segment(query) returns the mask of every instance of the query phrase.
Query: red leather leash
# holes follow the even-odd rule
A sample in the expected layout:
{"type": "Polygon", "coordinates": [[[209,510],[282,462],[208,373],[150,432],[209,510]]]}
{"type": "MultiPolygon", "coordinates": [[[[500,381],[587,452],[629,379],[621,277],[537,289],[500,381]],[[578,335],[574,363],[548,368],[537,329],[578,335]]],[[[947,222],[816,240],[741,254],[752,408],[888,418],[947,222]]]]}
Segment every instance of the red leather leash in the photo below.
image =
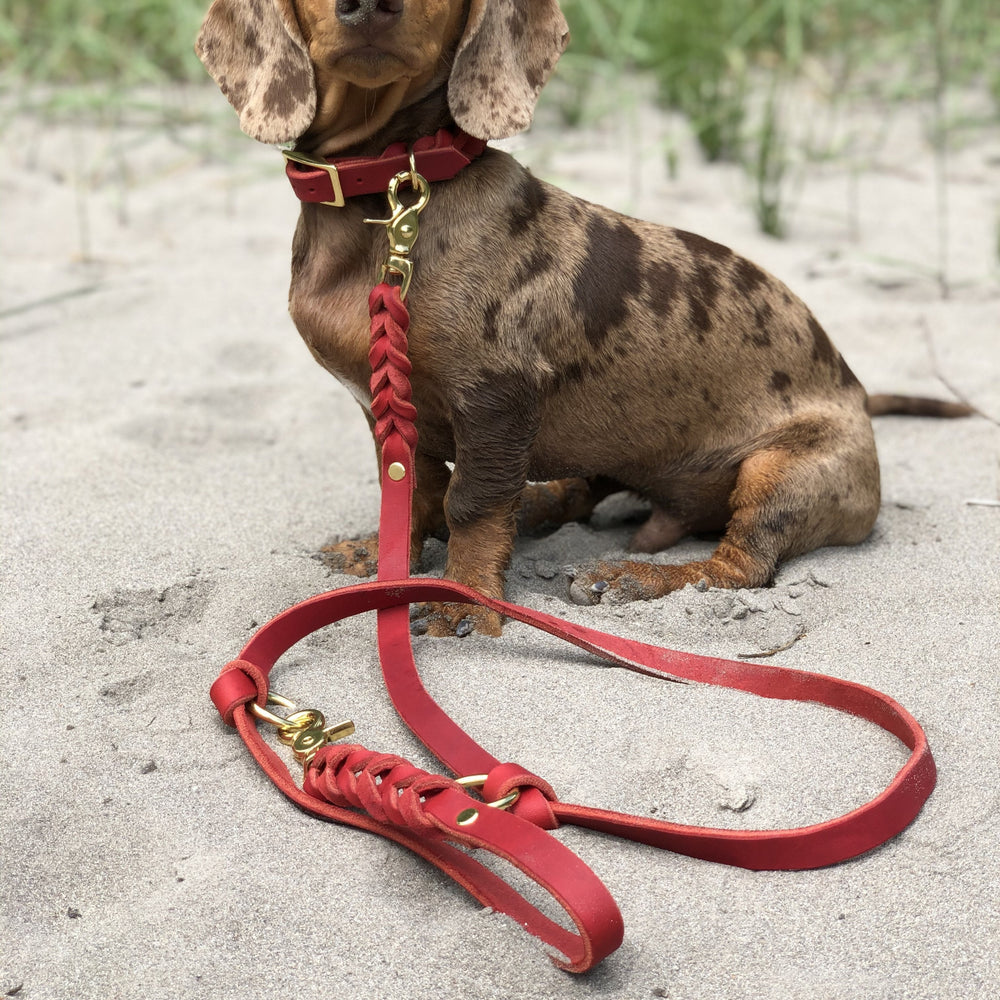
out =
{"type": "Polygon", "coordinates": [[[225,722],[236,727],[265,772],[291,800],[315,815],[378,833],[405,845],[446,872],[485,905],[510,915],[560,954],[552,960],[569,971],[582,972],[597,964],[620,945],[624,930],[617,905],[593,871],[548,832],[568,822],[703,859],[754,869],[803,869],[828,865],[864,853],[902,831],[914,819],[935,785],[935,767],[923,731],[915,719],[893,699],[871,688],[818,674],[678,652],[607,634],[486,596],[452,581],[410,577],[409,558],[416,413],[411,401],[406,336],[409,319],[399,288],[382,282],[371,295],[372,412],[381,452],[383,489],[378,580],[332,591],[295,605],[262,627],[217,679],[210,693],[225,722]],[[814,702],[863,718],[893,733],[911,753],[889,786],[871,802],[833,821],[789,830],[738,831],[693,827],[560,801],[548,782],[515,764],[502,762],[483,749],[450,718],[423,687],[413,658],[408,606],[429,600],[478,604],[570,642],[617,665],[655,676],[728,687],[768,698],[814,702]],[[290,716],[281,738],[310,746],[301,788],[281,758],[260,735],[252,715],[268,704],[270,671],[283,653],[315,630],[360,613],[377,611],[378,649],[386,687],[396,709],[417,737],[456,775],[481,775],[482,800],[453,778],[431,774],[394,755],[337,743],[309,711],[290,716]],[[574,929],[555,923],[508,883],[467,853],[467,849],[488,851],[516,866],[562,906],[574,929]]]}

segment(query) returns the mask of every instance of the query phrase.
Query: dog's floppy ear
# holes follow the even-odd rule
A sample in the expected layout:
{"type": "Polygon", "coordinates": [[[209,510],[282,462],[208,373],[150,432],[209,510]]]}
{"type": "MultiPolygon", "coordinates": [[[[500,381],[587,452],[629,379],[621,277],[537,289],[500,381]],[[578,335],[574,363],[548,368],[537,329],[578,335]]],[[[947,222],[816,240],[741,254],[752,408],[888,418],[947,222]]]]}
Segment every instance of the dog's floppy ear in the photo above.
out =
{"type": "Polygon", "coordinates": [[[296,139],[308,129],[316,113],[316,88],[311,60],[289,0],[215,0],[205,18],[195,46],[196,53],[239,115],[241,128],[253,138],[265,143],[278,144],[296,139]]]}
{"type": "Polygon", "coordinates": [[[449,83],[448,96],[451,112],[459,126],[472,135],[482,139],[506,138],[522,131],[530,125],[539,93],[568,42],[568,26],[556,0],[472,0],[464,34],[459,42],[449,83]]]}

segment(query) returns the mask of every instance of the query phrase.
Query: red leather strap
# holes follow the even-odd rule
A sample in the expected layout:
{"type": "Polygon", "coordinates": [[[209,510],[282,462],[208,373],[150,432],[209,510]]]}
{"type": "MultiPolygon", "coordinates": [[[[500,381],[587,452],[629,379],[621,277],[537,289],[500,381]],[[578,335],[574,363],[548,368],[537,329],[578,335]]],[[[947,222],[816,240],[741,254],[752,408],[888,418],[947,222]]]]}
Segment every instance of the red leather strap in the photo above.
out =
{"type": "MultiPolygon", "coordinates": [[[[277,659],[299,639],[325,626],[363,612],[393,610],[424,601],[477,603],[563,639],[620,666],[656,676],[722,686],[769,698],[813,702],[863,718],[895,735],[910,751],[910,756],[885,791],[871,802],[833,821],[791,830],[735,831],[698,828],[557,801],[548,803],[558,821],[598,829],[697,857],[753,869],[793,870],[820,867],[856,856],[884,842],[910,824],[935,785],[935,768],[922,727],[902,706],[883,693],[855,683],[811,673],[755,663],[738,662],[673,651],[606,634],[509,603],[492,599],[454,582],[427,579],[368,582],[320,595],[287,610],[263,627],[243,649],[235,666],[250,662],[266,676],[277,659]]],[[[383,666],[394,702],[412,730],[439,757],[443,755],[454,773],[489,773],[502,765],[445,715],[426,690],[417,673],[396,650],[383,652],[383,666]]],[[[228,670],[217,683],[226,682],[228,670]]]]}
{"type": "MultiPolygon", "coordinates": [[[[442,128],[433,136],[421,138],[412,144],[417,170],[426,180],[433,182],[451,179],[483,153],[488,144],[459,130],[454,133],[442,128]]],[[[327,163],[335,168],[344,198],[385,192],[389,182],[396,174],[410,169],[410,147],[403,143],[392,144],[377,158],[355,157],[327,158],[327,163]]],[[[286,164],[286,174],[297,197],[304,202],[332,202],[338,199],[329,170],[288,160],[286,164]]]]}
{"type": "Polygon", "coordinates": [[[591,968],[620,944],[623,926],[616,904],[592,871],[546,831],[563,822],[587,827],[700,858],[752,869],[804,869],[828,865],[864,853],[900,832],[914,819],[935,785],[936,769],[922,728],[900,704],[874,689],[835,678],[758,663],[732,661],[679,652],[607,634],[481,594],[453,581],[409,578],[409,538],[415,432],[405,356],[408,319],[397,288],[381,284],[372,294],[373,412],[382,453],[383,496],[378,580],[332,591],[289,608],[258,631],[213,685],[212,697],[226,722],[237,727],[262,767],[288,797],[312,813],[388,836],[436,864],[486,905],[509,914],[565,957],[553,960],[573,972],[591,968]],[[478,604],[572,643],[615,664],[653,676],[723,686],[768,698],[814,702],[866,719],[893,734],[910,750],[909,758],[886,789],[872,801],[833,821],[789,830],[737,831],[700,828],[560,801],[547,782],[512,763],[501,763],[449,718],[423,686],[414,661],[409,630],[408,605],[432,601],[478,604]],[[261,738],[245,706],[265,701],[269,673],[280,656],[306,635],[335,622],[372,609],[378,612],[378,644],[386,688],[397,710],[417,737],[456,774],[486,774],[483,795],[488,801],[518,789],[519,797],[508,812],[490,808],[447,778],[422,771],[398,757],[373,753],[357,746],[323,747],[307,770],[302,789],[293,782],[286,766],[261,738]],[[491,852],[517,866],[560,904],[573,922],[574,932],[553,922],[503,880],[448,842],[491,852]]]}

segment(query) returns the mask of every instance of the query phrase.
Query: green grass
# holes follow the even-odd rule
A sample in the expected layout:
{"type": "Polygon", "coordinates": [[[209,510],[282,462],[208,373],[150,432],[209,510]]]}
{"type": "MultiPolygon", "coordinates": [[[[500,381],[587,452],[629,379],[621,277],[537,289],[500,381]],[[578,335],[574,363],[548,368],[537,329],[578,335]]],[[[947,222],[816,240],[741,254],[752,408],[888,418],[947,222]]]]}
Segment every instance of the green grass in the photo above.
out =
{"type": "Polygon", "coordinates": [[[931,102],[935,108],[932,143],[942,151],[957,131],[997,124],[995,111],[991,121],[956,122],[947,114],[948,95],[955,87],[983,87],[993,96],[994,108],[1000,107],[1000,20],[993,0],[668,0],[562,0],[575,37],[567,58],[570,73],[582,82],[595,61],[619,73],[628,69],[654,73],[663,104],[684,113],[707,159],[741,162],[753,182],[754,204],[761,229],[777,236],[784,231],[792,159],[808,159],[823,150],[789,148],[793,140],[782,112],[787,94],[803,84],[834,108],[854,101],[931,102]]]}
{"type": "Polygon", "coordinates": [[[651,70],[657,75],[665,101],[693,113],[727,99],[742,84],[749,70],[800,72],[809,59],[822,59],[834,65],[841,80],[861,77],[867,71],[877,71],[881,79],[872,86],[884,86],[893,97],[917,97],[934,87],[937,27],[943,26],[947,33],[949,70],[955,82],[984,81],[1000,102],[1000,20],[994,0],[690,0],[563,0],[562,5],[573,30],[572,52],[593,55],[610,62],[651,70]],[[895,73],[884,72],[890,64],[895,73]]]}
{"type": "MultiPolygon", "coordinates": [[[[812,60],[822,59],[831,67],[836,85],[865,88],[895,100],[933,95],[942,67],[951,85],[982,81],[1000,102],[1000,23],[995,0],[562,0],[574,36],[565,72],[602,80],[635,68],[655,73],[664,102],[688,114],[709,158],[737,158],[749,89],[759,85],[760,74],[795,76],[812,60]],[[940,66],[938,44],[943,36],[947,43],[940,66]]],[[[201,80],[205,77],[191,46],[209,0],[0,0],[0,82],[8,88],[24,83],[101,84],[114,89],[167,80],[201,80]]]]}
{"type": "Polygon", "coordinates": [[[201,79],[204,74],[193,52],[193,40],[208,4],[203,0],[35,0],[0,0],[0,64],[6,85],[25,80],[36,83],[87,84],[101,83],[118,88],[167,80],[201,79]]]}

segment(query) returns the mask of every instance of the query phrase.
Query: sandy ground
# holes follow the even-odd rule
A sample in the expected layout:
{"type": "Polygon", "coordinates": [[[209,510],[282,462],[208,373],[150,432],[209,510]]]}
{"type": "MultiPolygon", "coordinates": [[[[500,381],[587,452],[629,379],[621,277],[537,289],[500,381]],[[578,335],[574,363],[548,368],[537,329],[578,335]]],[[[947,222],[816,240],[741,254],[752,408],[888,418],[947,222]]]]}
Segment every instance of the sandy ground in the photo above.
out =
{"type": "MultiPolygon", "coordinates": [[[[171,101],[213,111],[207,120],[169,129],[142,124],[56,126],[12,116],[0,176],[0,348],[3,527],[3,843],[0,995],[46,1000],[333,995],[354,998],[560,997],[803,1000],[986,1000],[1000,982],[1000,658],[999,497],[1000,295],[996,249],[1000,139],[983,133],[953,153],[948,167],[950,299],[939,297],[934,171],[920,111],[892,117],[855,179],[843,158],[809,167],[785,242],[758,234],[737,172],[701,164],[679,124],[635,104],[602,126],[569,132],[542,121],[517,152],[546,178],[631,213],[693,229],[738,249],[779,275],[807,300],[869,389],[966,397],[984,415],[955,423],[885,417],[877,425],[885,499],[876,531],[862,546],[816,551],[783,567],[773,588],[738,593],[685,591],[646,605],[585,609],[566,604],[559,566],[620,549],[629,532],[614,504],[593,523],[519,543],[509,578],[512,599],[609,631],[715,656],[764,651],[806,634],[776,660],[874,685],[902,701],[927,727],[941,783],[915,824],[896,840],[856,861],[816,872],[752,874],[568,828],[558,834],[601,875],[623,909],[627,940],[597,971],[578,979],[555,970],[536,941],[394,844],[309,819],[280,798],[212,710],[207,688],[257,625],[295,601],[343,584],[312,557],[322,542],[375,526],[377,475],[366,425],[350,395],[313,364],[284,311],[290,238],[297,210],[273,152],[236,137],[220,97],[207,91],[171,101]],[[668,145],[680,151],[677,177],[664,169],[668,145]]],[[[697,823],[745,828],[796,825],[836,816],[877,793],[904,759],[900,746],[872,726],[827,711],[657,682],[604,666],[513,624],[502,639],[416,640],[428,688],[490,750],[545,775],[566,799],[697,823]]],[[[432,765],[392,713],[379,684],[370,616],[318,633],[289,655],[274,674],[278,691],[356,721],[361,742],[432,765]]],[[[690,540],[663,559],[687,559],[707,546],[690,540]]],[[[435,547],[425,568],[439,574],[445,552],[435,547]]]]}

